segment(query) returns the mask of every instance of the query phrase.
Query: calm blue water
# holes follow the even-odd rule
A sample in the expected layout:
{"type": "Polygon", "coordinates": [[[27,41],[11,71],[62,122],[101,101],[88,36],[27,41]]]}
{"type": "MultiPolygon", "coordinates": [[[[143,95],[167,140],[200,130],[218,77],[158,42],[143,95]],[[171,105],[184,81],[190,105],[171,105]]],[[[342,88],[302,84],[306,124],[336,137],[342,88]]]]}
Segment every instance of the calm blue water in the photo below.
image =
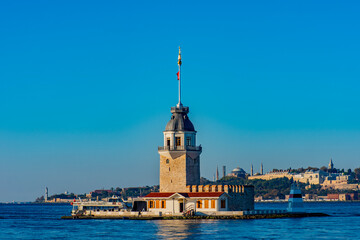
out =
{"type": "MultiPolygon", "coordinates": [[[[246,220],[162,220],[148,221],[126,220],[60,220],[61,215],[68,215],[71,210],[71,205],[0,205],[0,239],[125,239],[129,238],[144,239],[224,239],[238,238],[247,239],[337,239],[360,239],[360,203],[305,203],[306,208],[310,211],[328,213],[331,217],[291,219],[268,219],[246,220]]],[[[267,203],[265,204],[256,204],[256,209],[286,209],[286,204],[276,203],[267,203]]]]}

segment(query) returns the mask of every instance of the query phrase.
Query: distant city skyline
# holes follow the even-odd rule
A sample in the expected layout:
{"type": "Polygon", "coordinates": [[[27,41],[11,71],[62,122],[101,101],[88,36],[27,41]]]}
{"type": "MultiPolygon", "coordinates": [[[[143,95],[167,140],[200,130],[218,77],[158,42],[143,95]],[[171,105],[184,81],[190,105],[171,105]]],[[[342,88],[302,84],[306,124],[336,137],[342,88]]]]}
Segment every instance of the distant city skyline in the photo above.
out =
{"type": "Polygon", "coordinates": [[[0,101],[0,202],[14,201],[32,201],[43,195],[46,186],[50,194],[65,192],[83,193],[102,188],[143,186],[159,184],[159,156],[156,149],[163,143],[162,132],[171,115],[169,108],[177,104],[177,62],[178,46],[182,46],[182,103],[190,108],[189,116],[197,132],[197,144],[202,144],[201,175],[211,180],[217,166],[226,166],[228,172],[239,166],[249,173],[253,163],[255,173],[263,162],[265,172],[275,168],[326,167],[331,157],[336,168],[360,168],[360,99],[359,95],[360,85],[360,36],[358,11],[359,3],[354,1],[345,3],[333,1],[307,2],[229,2],[225,3],[184,1],[180,4],[168,2],[115,2],[100,3],[84,1],[55,3],[43,1],[6,1],[0,3],[0,101]]]}

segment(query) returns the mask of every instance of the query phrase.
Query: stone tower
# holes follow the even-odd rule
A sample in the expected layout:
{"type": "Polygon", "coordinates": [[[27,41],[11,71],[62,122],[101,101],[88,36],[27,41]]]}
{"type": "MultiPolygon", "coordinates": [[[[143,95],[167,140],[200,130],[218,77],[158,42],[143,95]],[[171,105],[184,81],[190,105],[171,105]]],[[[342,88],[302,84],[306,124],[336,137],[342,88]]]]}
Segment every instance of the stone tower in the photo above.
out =
{"type": "Polygon", "coordinates": [[[200,184],[200,155],[202,151],[201,146],[196,146],[196,132],[192,123],[188,117],[189,108],[181,106],[172,107],[171,110],[172,116],[165,129],[164,133],[164,145],[159,147],[158,151],[160,155],[160,192],[186,192],[186,185],[196,185],[200,184]]]}
{"type": "Polygon", "coordinates": [[[189,108],[182,105],[181,100],[181,67],[182,63],[180,46],[179,48],[178,63],[179,70],[177,74],[179,87],[179,100],[177,105],[171,108],[172,115],[170,120],[167,124],[164,133],[164,144],[157,149],[160,155],[160,192],[186,192],[187,190],[186,185],[196,185],[200,184],[200,155],[202,151],[201,146],[196,146],[196,132],[194,127],[187,114],[189,113],[189,108]]]}

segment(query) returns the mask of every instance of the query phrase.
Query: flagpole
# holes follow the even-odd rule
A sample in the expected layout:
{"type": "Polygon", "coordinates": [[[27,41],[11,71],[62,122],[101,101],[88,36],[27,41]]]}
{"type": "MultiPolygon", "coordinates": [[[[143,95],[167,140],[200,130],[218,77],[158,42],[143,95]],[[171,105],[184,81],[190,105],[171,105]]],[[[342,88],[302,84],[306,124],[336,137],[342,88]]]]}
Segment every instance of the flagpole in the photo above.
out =
{"type": "Polygon", "coordinates": [[[181,104],[181,66],[179,63],[179,104],[178,104],[180,108],[181,104]]]}
{"type": "Polygon", "coordinates": [[[178,83],[179,85],[178,89],[179,93],[179,99],[178,108],[182,107],[181,100],[181,63],[182,65],[181,56],[181,50],[179,46],[178,64],[179,70],[178,81],[180,82],[178,83]]]}

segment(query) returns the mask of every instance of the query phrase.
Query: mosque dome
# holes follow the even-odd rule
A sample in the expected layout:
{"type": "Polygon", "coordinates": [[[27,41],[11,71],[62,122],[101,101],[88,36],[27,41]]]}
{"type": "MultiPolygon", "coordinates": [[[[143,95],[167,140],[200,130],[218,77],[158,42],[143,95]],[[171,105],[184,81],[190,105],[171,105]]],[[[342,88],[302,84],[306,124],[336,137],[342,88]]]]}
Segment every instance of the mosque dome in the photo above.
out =
{"type": "Polygon", "coordinates": [[[238,167],[236,168],[234,168],[228,176],[231,176],[241,178],[245,178],[246,174],[246,173],[242,168],[238,167]]]}
{"type": "Polygon", "coordinates": [[[172,107],[171,109],[172,115],[170,120],[167,124],[165,130],[166,131],[195,131],[194,127],[192,123],[188,117],[187,114],[189,112],[189,108],[187,107],[172,107]]]}
{"type": "Polygon", "coordinates": [[[246,173],[242,168],[238,167],[234,169],[233,168],[232,173],[242,174],[245,174],[246,173]]]}

